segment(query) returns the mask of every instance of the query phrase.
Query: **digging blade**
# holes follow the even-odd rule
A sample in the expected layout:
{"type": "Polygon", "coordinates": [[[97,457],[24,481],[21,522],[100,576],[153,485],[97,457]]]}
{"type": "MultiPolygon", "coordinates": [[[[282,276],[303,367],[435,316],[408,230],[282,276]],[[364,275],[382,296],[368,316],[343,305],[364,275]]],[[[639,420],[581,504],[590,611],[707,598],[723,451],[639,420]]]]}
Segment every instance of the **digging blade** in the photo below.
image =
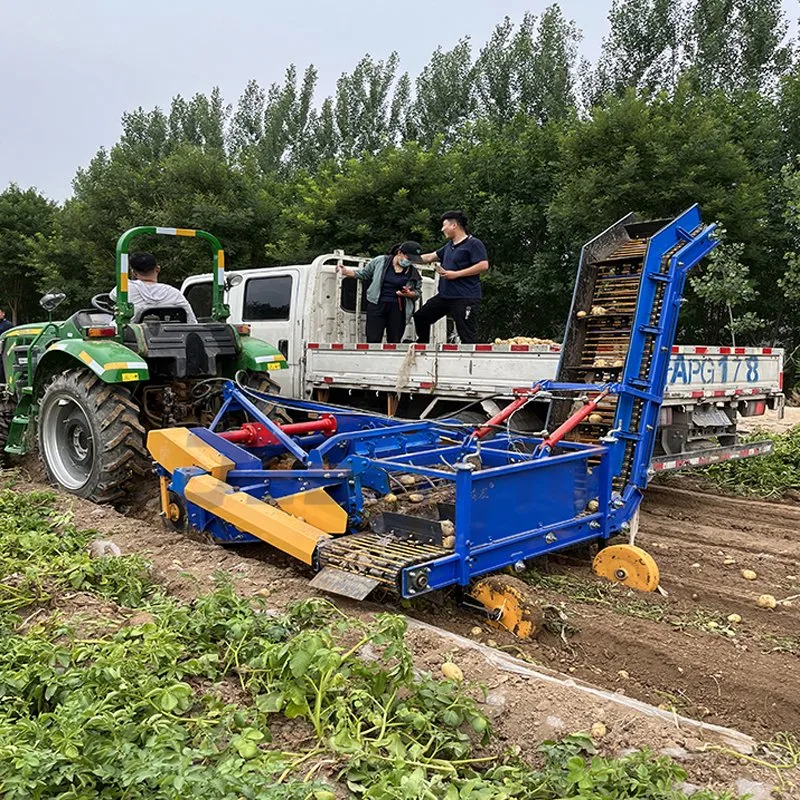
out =
{"type": "Polygon", "coordinates": [[[317,589],[336,594],[360,601],[366,597],[380,582],[370,577],[345,572],[331,567],[326,567],[318,573],[310,582],[310,586],[317,589]]]}

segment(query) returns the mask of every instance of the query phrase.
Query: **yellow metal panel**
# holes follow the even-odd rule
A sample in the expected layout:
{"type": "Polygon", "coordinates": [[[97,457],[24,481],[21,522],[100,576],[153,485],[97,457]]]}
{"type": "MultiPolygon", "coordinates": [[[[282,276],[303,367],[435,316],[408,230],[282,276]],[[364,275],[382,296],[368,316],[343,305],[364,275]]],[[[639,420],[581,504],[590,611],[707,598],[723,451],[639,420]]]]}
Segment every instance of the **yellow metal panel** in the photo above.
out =
{"type": "Polygon", "coordinates": [[[16,330],[12,330],[6,335],[9,337],[22,336],[31,335],[35,335],[41,332],[44,328],[21,328],[16,330]]]}
{"type": "Polygon", "coordinates": [[[286,496],[277,500],[277,504],[283,511],[303,519],[321,530],[334,534],[340,534],[346,532],[347,520],[347,513],[324,489],[319,488],[308,491],[286,496]]]}
{"type": "Polygon", "coordinates": [[[311,564],[314,551],[320,539],[328,538],[327,534],[313,526],[244,492],[237,492],[232,487],[209,475],[193,477],[187,482],[184,494],[187,500],[210,512],[244,532],[251,534],[307,564],[311,564]]]}
{"type": "Polygon", "coordinates": [[[155,461],[170,473],[181,467],[197,466],[215,477],[222,480],[236,464],[185,428],[172,428],[150,431],[148,435],[147,446],[155,461]]]}
{"type": "Polygon", "coordinates": [[[175,235],[180,236],[192,237],[196,236],[196,231],[193,229],[187,229],[175,228],[175,235]]]}
{"type": "Polygon", "coordinates": [[[129,284],[128,285],[129,277],[127,272],[122,272],[120,276],[120,290],[123,292],[128,292],[129,284]]]}

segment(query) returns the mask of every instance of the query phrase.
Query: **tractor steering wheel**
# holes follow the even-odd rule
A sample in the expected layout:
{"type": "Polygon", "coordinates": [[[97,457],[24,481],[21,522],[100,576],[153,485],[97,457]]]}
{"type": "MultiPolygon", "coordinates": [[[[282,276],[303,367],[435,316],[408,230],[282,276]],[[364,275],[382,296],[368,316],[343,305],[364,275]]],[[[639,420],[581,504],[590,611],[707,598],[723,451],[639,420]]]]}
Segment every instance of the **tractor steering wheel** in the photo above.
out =
{"type": "Polygon", "coordinates": [[[102,293],[96,295],[91,298],[91,306],[100,311],[113,315],[115,312],[115,303],[111,298],[109,293],[102,293]]]}

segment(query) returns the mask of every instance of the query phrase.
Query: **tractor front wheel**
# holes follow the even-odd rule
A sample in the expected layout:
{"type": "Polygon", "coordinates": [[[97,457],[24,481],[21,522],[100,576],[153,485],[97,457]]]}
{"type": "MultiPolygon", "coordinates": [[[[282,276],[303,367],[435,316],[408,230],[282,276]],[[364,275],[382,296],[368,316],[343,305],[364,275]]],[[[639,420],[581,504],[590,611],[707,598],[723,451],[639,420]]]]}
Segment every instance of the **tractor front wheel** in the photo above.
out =
{"type": "Polygon", "coordinates": [[[132,474],[141,474],[147,465],[147,455],[144,444],[144,430],[139,420],[139,410],[128,389],[120,385],[106,384],[88,370],[76,369],[57,375],[47,386],[41,401],[38,418],[38,446],[50,480],[70,492],[98,503],[107,503],[120,499],[126,492],[132,474]]]}

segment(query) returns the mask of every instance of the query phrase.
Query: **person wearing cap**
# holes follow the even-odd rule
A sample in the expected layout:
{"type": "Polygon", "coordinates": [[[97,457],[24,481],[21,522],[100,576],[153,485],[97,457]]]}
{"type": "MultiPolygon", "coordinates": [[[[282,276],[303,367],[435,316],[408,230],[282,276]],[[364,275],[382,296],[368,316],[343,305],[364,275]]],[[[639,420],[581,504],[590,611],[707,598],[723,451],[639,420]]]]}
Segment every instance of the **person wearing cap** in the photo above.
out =
{"type": "Polygon", "coordinates": [[[441,216],[442,233],[449,241],[437,251],[422,255],[422,263],[440,262],[437,271],[440,277],[437,294],[429,300],[414,314],[414,318],[418,341],[422,343],[429,343],[431,325],[446,315],[454,320],[460,341],[465,344],[477,343],[477,314],[482,298],[480,274],[489,269],[488,255],[483,242],[467,232],[467,218],[463,211],[449,211],[441,216]]]}
{"type": "Polygon", "coordinates": [[[370,282],[367,289],[366,336],[368,343],[381,343],[385,332],[387,342],[400,343],[408,322],[412,316],[415,303],[421,290],[421,276],[413,265],[422,263],[422,247],[418,242],[408,241],[391,248],[389,254],[376,257],[362,267],[357,269],[342,266],[336,267],[344,276],[370,282]]]}

